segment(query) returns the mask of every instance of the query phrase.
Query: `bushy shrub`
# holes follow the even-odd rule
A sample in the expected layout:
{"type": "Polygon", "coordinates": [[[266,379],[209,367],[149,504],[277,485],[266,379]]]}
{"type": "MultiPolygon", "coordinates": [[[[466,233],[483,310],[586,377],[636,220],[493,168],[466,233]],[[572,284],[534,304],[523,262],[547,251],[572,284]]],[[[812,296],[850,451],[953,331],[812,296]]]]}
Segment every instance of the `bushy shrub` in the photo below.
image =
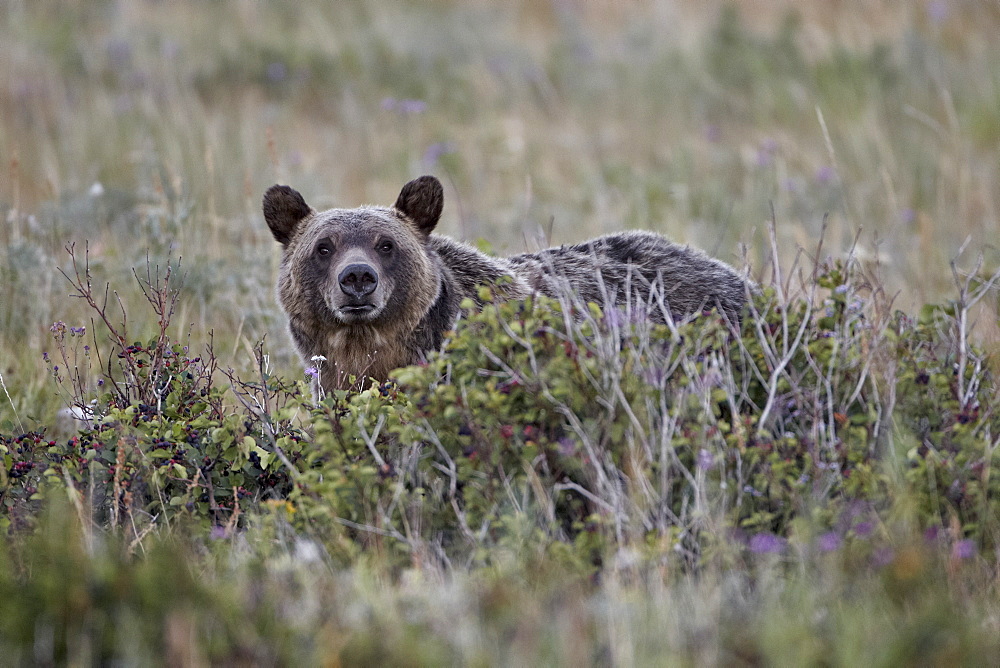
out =
{"type": "MultiPolygon", "coordinates": [[[[841,265],[830,265],[814,279],[810,299],[790,300],[769,287],[756,296],[739,332],[712,313],[677,328],[547,299],[489,305],[480,312],[468,312],[441,353],[426,364],[398,371],[394,382],[354,395],[339,391],[313,409],[313,440],[296,498],[303,519],[335,518],[341,539],[418,559],[487,563],[510,549],[529,547],[589,568],[621,547],[650,548],[651,555],[678,554],[693,562],[719,538],[762,536],[783,540],[800,516],[818,523],[813,529],[845,535],[869,517],[857,509],[887,507],[893,493],[913,492],[921,500],[920,523],[953,527],[954,538],[987,539],[979,520],[990,512],[985,491],[996,428],[992,413],[955,410],[961,390],[954,375],[938,380],[937,392],[921,395],[912,387],[914,366],[950,369],[940,350],[959,350],[958,330],[939,321],[915,322],[900,314],[879,314],[856,275],[841,265]],[[900,445],[927,438],[927,414],[949,427],[939,447],[907,450],[900,445]],[[908,488],[893,486],[893,471],[903,465],[908,488]],[[969,495],[965,504],[949,501],[948,490],[969,495]],[[936,473],[928,486],[928,466],[936,473]]],[[[966,368],[966,406],[986,404],[996,395],[982,363],[966,368]]],[[[966,341],[967,354],[982,356],[966,341]]]]}
{"type": "Polygon", "coordinates": [[[83,344],[86,327],[68,327],[61,321],[51,327],[55,351],[44,354],[49,371],[69,404],[66,415],[78,432],[69,438],[53,439],[42,432],[0,437],[0,448],[7,474],[0,491],[3,508],[0,526],[14,528],[28,526],[47,493],[69,491],[72,497],[85,502],[97,523],[128,526],[137,532],[184,517],[231,529],[241,524],[241,510],[262,500],[284,498],[291,489],[290,469],[301,454],[302,432],[275,418],[286,398],[301,390],[271,375],[262,363],[259,378],[248,383],[219,372],[212,347],[199,357],[167,335],[178,293],[171,284],[171,267],[161,276],[136,277],[159,321],[159,334],[146,342],[130,342],[125,317],[116,323],[92,286],[88,265],[78,266],[73,255],[75,273],[69,278],[79,297],[87,300],[99,317],[109,340],[83,344]],[[234,399],[247,402],[241,410],[233,410],[234,399]],[[225,389],[218,383],[227,376],[233,384],[225,389]],[[276,444],[280,435],[288,454],[276,444]]]}
{"type": "MultiPolygon", "coordinates": [[[[919,525],[946,528],[951,539],[995,544],[996,483],[990,474],[997,442],[996,388],[983,352],[973,346],[963,325],[969,306],[968,292],[953,305],[928,309],[919,320],[889,311],[855,268],[834,263],[817,272],[797,297],[778,281],[754,294],[742,324],[727,323],[713,311],[683,324],[656,324],[640,314],[545,298],[487,305],[479,311],[471,304],[444,347],[423,364],[398,370],[392,381],[355,393],[340,391],[313,401],[302,383],[289,383],[270,374],[261,348],[259,378],[249,381],[216,371],[213,353],[198,358],[162,332],[146,344],[123,344],[129,338],[102,314],[113,348],[104,356],[70,341],[80,332],[57,323],[53,330],[64,371],[50,361],[54,377],[73,387],[89,424],[69,440],[49,440],[43,433],[4,438],[4,524],[23,527],[48,489],[67,487],[106,523],[140,527],[186,518],[231,532],[269,500],[271,515],[315,536],[344,564],[371,554],[391,564],[497,564],[516,554],[563,563],[588,572],[621,555],[694,564],[734,538],[751,551],[779,551],[805,519],[812,530],[841,540],[902,494],[915,500],[919,525]],[[82,377],[79,355],[103,361],[96,384],[82,377]]],[[[164,324],[173,308],[168,283],[147,277],[143,288],[164,324]]],[[[74,285],[86,299],[91,284],[78,276],[74,285]]]]}

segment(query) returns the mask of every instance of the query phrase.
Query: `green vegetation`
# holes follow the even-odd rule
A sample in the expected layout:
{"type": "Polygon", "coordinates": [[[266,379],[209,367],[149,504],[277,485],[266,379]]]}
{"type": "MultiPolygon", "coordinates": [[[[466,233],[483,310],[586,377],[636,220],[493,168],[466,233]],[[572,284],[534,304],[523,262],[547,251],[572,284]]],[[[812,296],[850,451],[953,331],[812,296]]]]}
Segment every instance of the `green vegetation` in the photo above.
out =
{"type": "Polygon", "coordinates": [[[773,3],[750,10],[699,3],[391,3],[108,2],[6,3],[0,19],[0,150],[7,178],[0,179],[0,283],[0,531],[0,655],[13,665],[67,663],[459,665],[982,664],[1000,651],[998,433],[996,249],[1000,123],[996,8],[990,5],[773,3]],[[277,252],[258,211],[260,193],[273,182],[291,182],[319,206],[388,201],[407,177],[437,172],[449,184],[444,231],[514,252],[548,236],[555,244],[622,227],[653,228],[733,261],[740,241],[761,287],[739,328],[711,314],[670,327],[565,299],[493,304],[463,317],[441,353],[364,392],[315,398],[290,348],[272,292],[277,252]]]}

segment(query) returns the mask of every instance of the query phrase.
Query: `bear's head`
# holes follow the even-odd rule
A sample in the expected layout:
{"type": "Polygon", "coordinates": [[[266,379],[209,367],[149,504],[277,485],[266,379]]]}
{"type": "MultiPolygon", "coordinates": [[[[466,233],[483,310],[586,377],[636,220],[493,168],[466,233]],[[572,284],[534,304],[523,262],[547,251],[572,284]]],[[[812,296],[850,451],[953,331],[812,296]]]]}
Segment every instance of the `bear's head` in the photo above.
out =
{"type": "Polygon", "coordinates": [[[275,185],[268,189],[263,198],[264,217],[275,239],[284,246],[278,289],[279,298],[295,327],[307,330],[357,326],[364,328],[413,327],[426,313],[437,297],[440,279],[436,259],[427,252],[428,237],[437,224],[443,205],[443,188],[434,176],[422,176],[406,184],[392,207],[365,206],[352,209],[313,210],[298,192],[287,186],[275,185]]]}

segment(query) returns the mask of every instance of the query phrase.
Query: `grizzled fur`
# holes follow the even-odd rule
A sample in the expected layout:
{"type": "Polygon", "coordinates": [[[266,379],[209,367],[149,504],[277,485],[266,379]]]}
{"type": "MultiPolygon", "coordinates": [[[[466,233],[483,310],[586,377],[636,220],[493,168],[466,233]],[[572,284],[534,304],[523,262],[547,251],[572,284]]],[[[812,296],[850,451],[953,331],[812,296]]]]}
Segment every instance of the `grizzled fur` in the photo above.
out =
{"type": "Polygon", "coordinates": [[[735,270],[721,262],[650,232],[630,232],[607,235],[588,242],[503,258],[493,258],[454,240],[432,234],[443,208],[443,190],[437,178],[424,176],[405,184],[394,206],[313,211],[295,189],[274,185],[264,195],[263,208],[267,225],[284,248],[277,289],[297,349],[308,365],[315,356],[322,356],[320,383],[325,390],[350,387],[349,376],[356,376],[359,386],[369,377],[384,381],[392,369],[419,361],[427,351],[440,347],[444,333],[453,326],[465,297],[477,298],[479,285],[487,285],[502,299],[519,299],[537,292],[554,297],[571,295],[582,301],[642,310],[655,320],[682,319],[714,306],[735,322],[744,303],[748,285],[735,270]]]}

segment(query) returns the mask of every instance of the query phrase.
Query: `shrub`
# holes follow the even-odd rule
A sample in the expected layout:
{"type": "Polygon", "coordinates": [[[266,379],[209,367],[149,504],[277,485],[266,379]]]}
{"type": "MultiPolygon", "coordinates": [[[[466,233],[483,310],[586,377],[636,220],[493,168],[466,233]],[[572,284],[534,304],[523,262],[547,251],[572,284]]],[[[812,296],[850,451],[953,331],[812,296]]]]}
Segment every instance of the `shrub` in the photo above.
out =
{"type": "Polygon", "coordinates": [[[79,295],[93,305],[111,336],[111,353],[91,351],[74,340],[81,328],[52,327],[63,369],[49,360],[54,377],[72,389],[74,407],[89,416],[88,426],[64,442],[37,433],[5,438],[4,525],[25,527],[48,490],[69,487],[73,498],[87,500],[100,522],[142,528],[183,518],[231,532],[270,500],[271,515],[315,536],[345,565],[367,554],[394,566],[496,564],[526,553],[588,572],[624,555],[695,565],[735,538],[750,552],[782,551],[785,540],[806,525],[839,541],[902,496],[914,499],[918,525],[947,528],[950,538],[995,545],[996,483],[990,474],[997,442],[996,389],[985,355],[968,340],[967,312],[996,281],[966,282],[954,305],[929,308],[919,320],[891,312],[854,265],[827,264],[795,295],[779,280],[755,294],[740,328],[710,312],[686,324],[656,324],[640,314],[539,297],[521,302],[491,303],[478,312],[471,303],[441,352],[360,393],[339,391],[315,401],[304,395],[305,383],[289,383],[270,374],[262,347],[258,346],[259,378],[249,381],[219,371],[211,348],[200,358],[166,335],[175,298],[168,278],[139,280],[160,321],[160,333],[146,344],[134,343],[95,299],[86,266],[71,279],[79,295]],[[99,360],[97,381],[86,380],[82,360],[99,360]]]}

